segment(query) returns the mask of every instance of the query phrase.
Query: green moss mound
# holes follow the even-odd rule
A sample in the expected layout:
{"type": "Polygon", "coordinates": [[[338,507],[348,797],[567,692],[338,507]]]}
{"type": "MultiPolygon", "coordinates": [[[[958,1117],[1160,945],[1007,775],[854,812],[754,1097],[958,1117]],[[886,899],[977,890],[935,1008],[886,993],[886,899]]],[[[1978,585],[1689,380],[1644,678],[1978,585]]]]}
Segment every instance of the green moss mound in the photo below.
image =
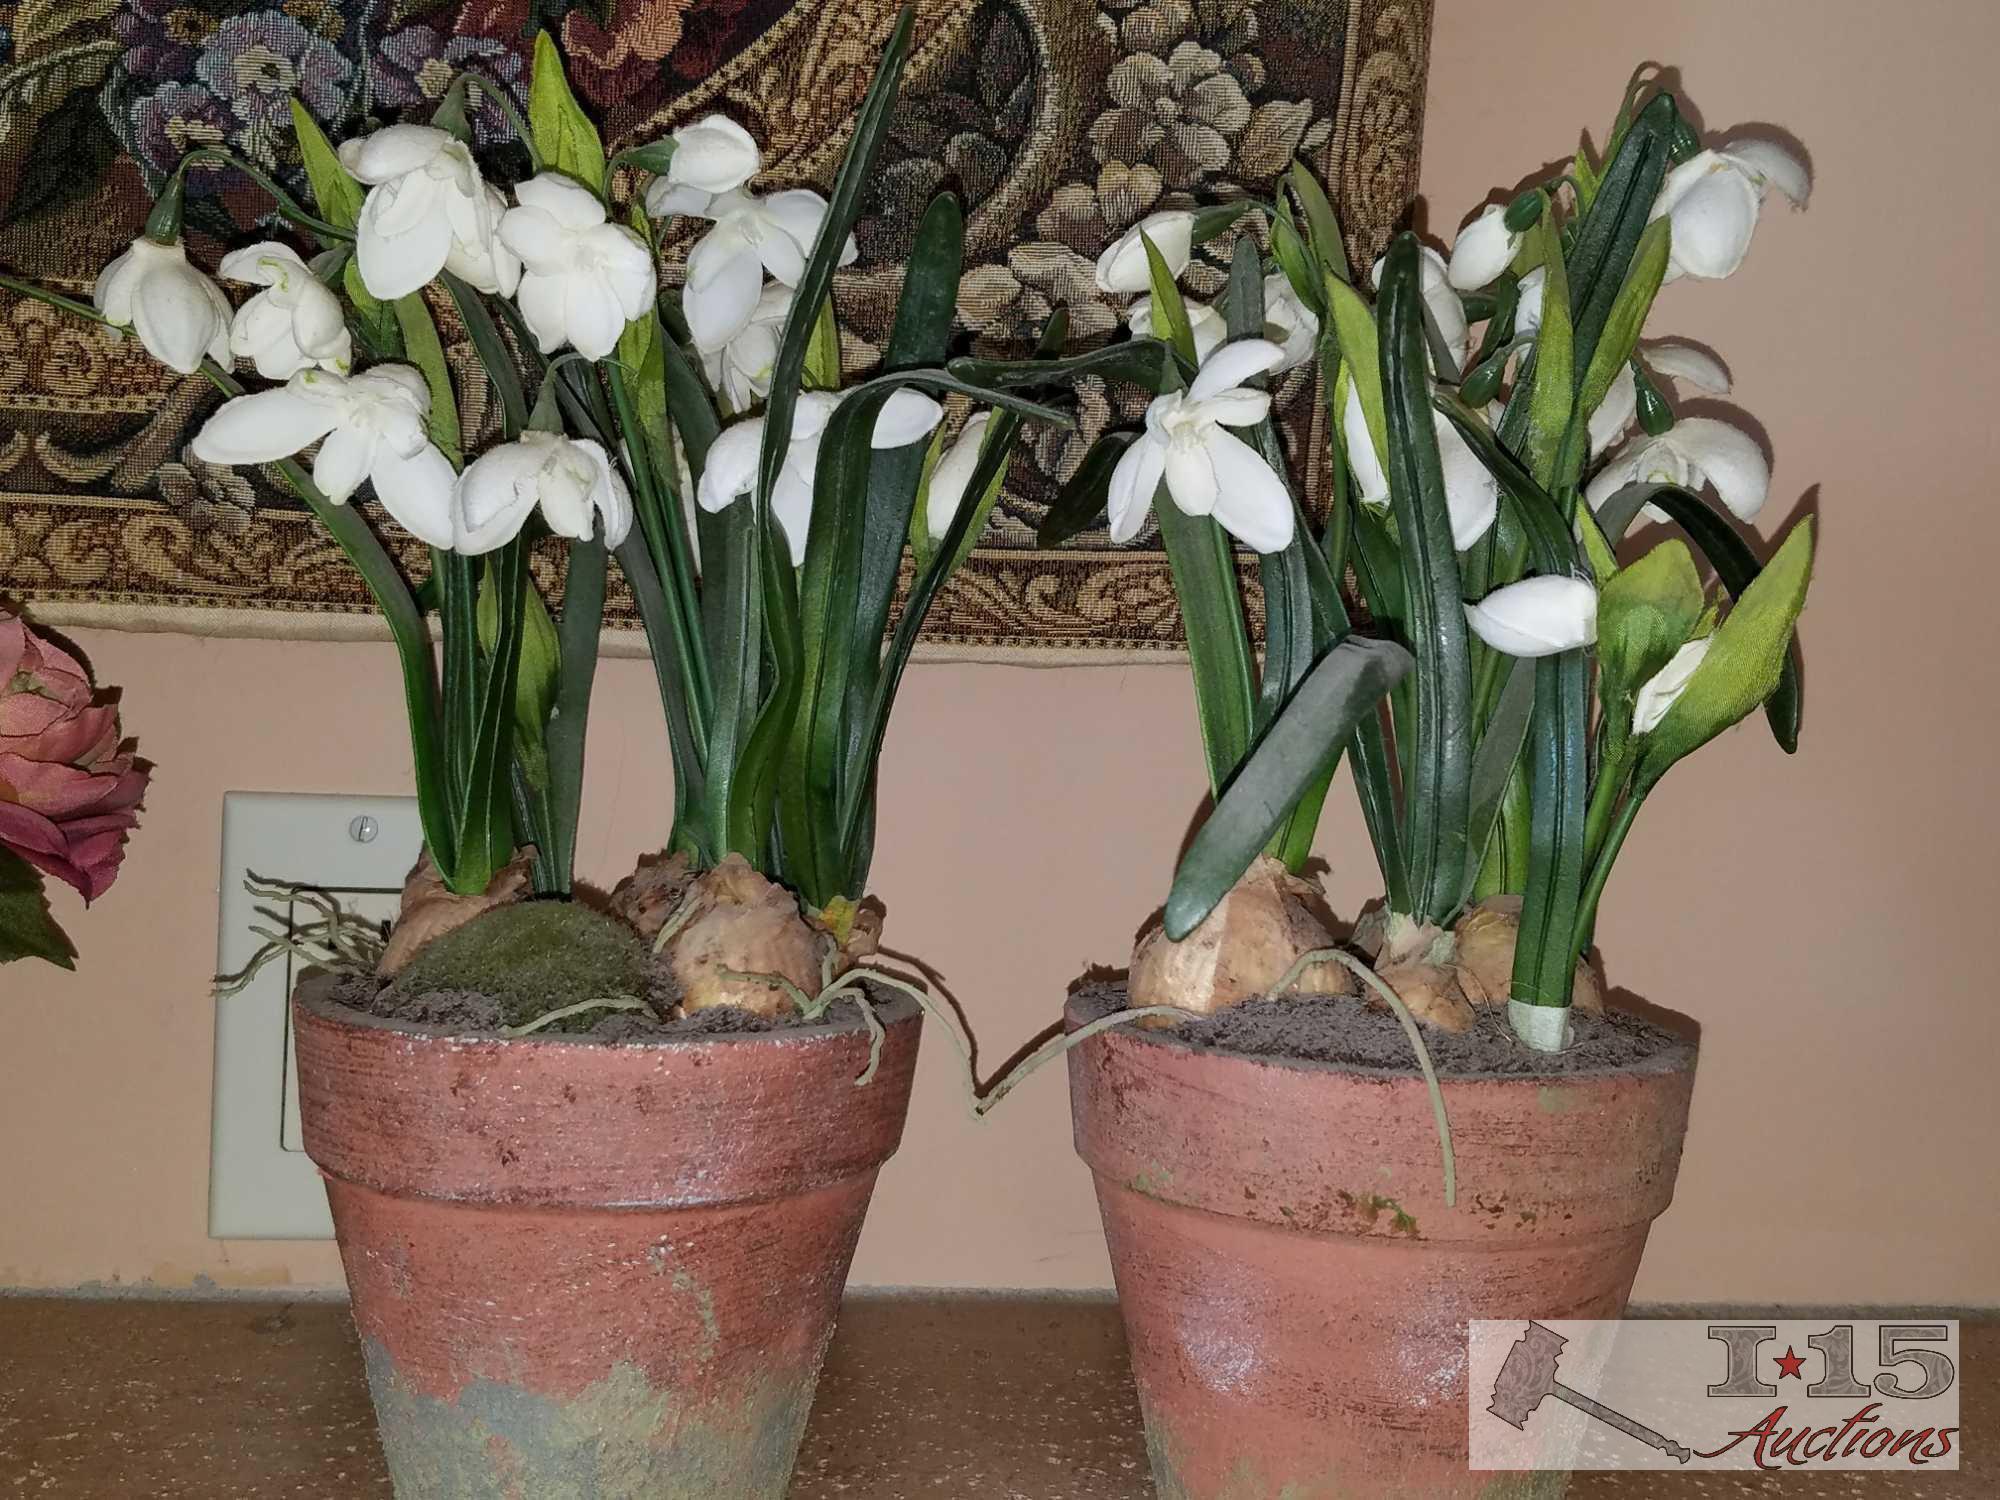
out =
{"type": "MultiPolygon", "coordinates": [[[[406,996],[472,990],[498,1003],[505,1026],[519,1026],[562,1007],[611,996],[648,998],[651,985],[648,947],[626,923],[574,901],[542,900],[502,905],[428,943],[397,979],[392,990],[406,996]]],[[[604,1012],[594,1010],[551,1024],[549,1031],[585,1031],[602,1019],[604,1012]]]]}

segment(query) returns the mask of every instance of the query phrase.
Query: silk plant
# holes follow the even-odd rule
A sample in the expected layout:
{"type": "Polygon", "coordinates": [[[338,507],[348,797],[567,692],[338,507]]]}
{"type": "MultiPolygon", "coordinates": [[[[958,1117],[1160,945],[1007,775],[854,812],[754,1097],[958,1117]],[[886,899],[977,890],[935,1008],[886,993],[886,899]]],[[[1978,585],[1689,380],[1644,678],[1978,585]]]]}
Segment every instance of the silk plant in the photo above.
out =
{"type": "Polygon", "coordinates": [[[753,191],[763,156],[741,125],[713,115],[660,140],[611,153],[570,89],[554,42],[538,37],[526,108],[475,71],[455,78],[428,123],[397,123],[334,146],[296,100],[291,111],[311,204],[222,148],[197,147],[168,180],[139,239],[100,276],[91,306],[9,278],[5,285],[136,337],[167,366],[203,376],[227,398],[194,438],[193,456],[210,464],[269,465],[315,514],[365,579],[399,650],[426,847],[445,888],[472,897],[529,871],[538,891],[571,889],[587,720],[611,556],[625,575],[647,636],[668,734],[675,812],[664,842],[695,872],[738,858],[844,928],[866,886],[873,842],[877,764],[895,691],[931,601],[983,529],[1024,421],[1067,417],[946,369],[965,232],[960,204],[940,195],[918,225],[890,337],[872,377],[846,379],[832,290],[875,171],[911,42],[908,12],[891,34],[830,191],[753,191]],[[180,231],[187,173],[224,167],[260,184],[305,245],[269,241],[228,252],[219,274],[252,290],[239,307],[188,256],[180,231]],[[490,94],[511,120],[530,173],[505,188],[473,153],[466,109],[490,94]],[[365,487],[429,562],[413,581],[351,500],[365,487]],[[528,564],[543,537],[559,542],[562,605],[551,610],[528,564]],[[478,363],[476,400],[445,353],[446,314],[463,329],[478,363]],[[691,239],[683,290],[660,286],[665,239],[691,239]],[[914,582],[899,614],[892,608],[904,556],[914,555],[914,582]],[[462,426],[461,408],[498,413],[490,434],[462,426]],[[969,416],[946,443],[946,400],[969,416]],[[239,360],[273,385],[245,390],[239,360]]]}
{"type": "MultiPolygon", "coordinates": [[[[1116,539],[1150,503],[1175,570],[1217,804],[1181,860],[1163,915],[1167,943],[1191,943],[1224,917],[1262,851],[1299,870],[1333,763],[1346,753],[1383,884],[1384,906],[1354,933],[1388,988],[1422,1021],[1463,1030],[1481,1005],[1502,1003],[1520,1040],[1544,1051],[1566,1045],[1571,1003],[1599,1003],[1586,956],[1606,882],[1635,819],[1670,767],[1761,706],[1781,747],[1796,748],[1800,697],[1792,637],[1811,571],[1812,523],[1798,521],[1762,566],[1742,529],[1765,503],[1770,473],[1756,442],[1724,421],[1675,413],[1672,381],[1725,392],[1728,375],[1706,351],[1641,338],[1664,281],[1730,275],[1741,265],[1770,187],[1803,204],[1807,173],[1786,150],[1757,141],[1702,148],[1670,94],[1636,78],[1599,159],[1585,145],[1563,175],[1482,211],[1445,256],[1405,232],[1357,286],[1324,194],[1301,165],[1260,213],[1270,248],[1266,266],[1247,235],[1239,242],[1221,312],[1227,336],[1194,371],[1199,331],[1214,315],[1181,299],[1173,279],[1230,208],[1155,217],[1099,264],[1101,286],[1149,294],[1131,317],[1176,347],[1164,384],[1192,375],[1188,396],[1154,401],[1143,436],[1105,438],[1058,511],[1061,527],[1107,512],[1116,539]],[[1196,413],[1236,426],[1251,410],[1192,399],[1248,368],[1274,369],[1309,346],[1326,404],[1329,517],[1316,534],[1271,491],[1284,459],[1265,424],[1253,427],[1259,464],[1212,444],[1196,413]],[[1259,551],[1269,641],[1260,685],[1241,625],[1224,528],[1259,551]],[[1675,529],[1635,556],[1622,544],[1640,516],[1675,529]],[[1347,633],[1351,614],[1377,641],[1347,633]]],[[[1102,372],[1142,374],[1156,359],[1146,338],[1083,360],[1102,372]]]]}

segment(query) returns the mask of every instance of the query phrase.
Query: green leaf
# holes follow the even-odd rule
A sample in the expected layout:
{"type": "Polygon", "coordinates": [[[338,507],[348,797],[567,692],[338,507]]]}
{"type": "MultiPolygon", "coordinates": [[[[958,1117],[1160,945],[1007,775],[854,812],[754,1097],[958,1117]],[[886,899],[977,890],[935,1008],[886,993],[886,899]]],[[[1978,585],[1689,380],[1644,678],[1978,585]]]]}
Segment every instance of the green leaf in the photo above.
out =
{"type": "Polygon", "coordinates": [[[1528,407],[1528,427],[1525,452],[1528,469],[1540,486],[1556,484],[1559,453],[1573,418],[1573,335],[1570,313],[1570,292],[1554,213],[1547,210],[1530,238],[1546,268],[1542,319],[1537,338],[1528,407]]]}
{"type": "Polygon", "coordinates": [[[712,838],[720,836],[689,822],[691,814],[702,807],[705,794],[705,742],[692,721],[683,660],[675,646],[674,603],[669,600],[650,555],[645,536],[636,526],[614,551],[627,580],[644,629],[668,732],[669,750],[673,768],[674,834],[670,846],[697,853],[713,853],[712,838]]]}
{"type": "Polygon", "coordinates": [[[1664,216],[1652,222],[1640,238],[1629,269],[1610,308],[1608,318],[1585,371],[1576,407],[1587,419],[1602,402],[1620,368],[1631,358],[1662,281],[1668,260],[1670,224],[1664,216]]]}
{"type": "Polygon", "coordinates": [[[1190,318],[1173,273],[1148,235],[1141,233],[1141,239],[1146,255],[1151,283],[1151,302],[1153,325],[1182,359],[1196,363],[1196,351],[1190,318]]]}
{"type": "Polygon", "coordinates": [[[949,361],[947,369],[955,376],[975,386],[996,390],[1044,386],[1072,386],[1078,379],[1088,376],[1131,382],[1156,395],[1193,379],[1192,361],[1184,361],[1166,342],[1148,337],[1134,338],[1061,359],[998,360],[964,357],[949,361]]]}
{"type": "Polygon", "coordinates": [[[1324,273],[1343,283],[1351,282],[1352,276],[1336,213],[1317,179],[1303,161],[1294,160],[1285,178],[1305,217],[1306,237],[1324,273]]]}
{"type": "Polygon", "coordinates": [[[0,846],[0,964],[26,958],[39,958],[66,970],[74,970],[77,950],[56,922],[46,899],[42,875],[9,849],[0,846]]]}
{"type": "MultiPolygon", "coordinates": [[[[1180,603],[1195,688],[1197,714],[1213,791],[1218,795],[1249,749],[1253,728],[1253,677],[1249,644],[1232,549],[1226,533],[1211,516],[1189,516],[1170,500],[1163,482],[1151,502],[1180,603]]],[[[1173,273],[1149,238],[1143,238],[1151,278],[1153,322],[1182,361],[1194,364],[1195,348],[1191,324],[1173,273]]]]}
{"type": "MultiPolygon", "coordinates": [[[[1325,301],[1331,313],[1343,369],[1356,388],[1368,432],[1380,458],[1388,449],[1378,334],[1373,314],[1361,296],[1348,283],[1330,278],[1325,281],[1325,301]]],[[[1339,423],[1339,411],[1333,414],[1336,427],[1339,423]]]]}
{"type": "Polygon", "coordinates": [[[1110,477],[1136,434],[1124,432],[1105,433],[1094,443],[1070,480],[1066,483],[1045,514],[1036,534],[1036,546],[1045,551],[1059,548],[1096,523],[1105,515],[1110,477]]]}
{"type": "MultiPolygon", "coordinates": [[[[531,577],[524,572],[521,622],[519,629],[519,658],[514,698],[514,752],[534,788],[547,788],[549,772],[544,734],[557,697],[561,663],[560,646],[555,626],[531,577]]],[[[498,646],[502,619],[495,591],[496,564],[483,572],[478,589],[477,618],[480,648],[490,656],[498,646]]]]}
{"type": "MultiPolygon", "coordinates": [[[[855,665],[850,676],[849,741],[855,749],[865,733],[866,705],[873,691],[905,546],[911,530],[930,443],[928,439],[898,449],[875,452],[866,493],[863,544],[850,643],[855,665]]],[[[883,369],[897,371],[941,365],[948,353],[963,262],[964,218],[960,200],[948,193],[934,196],[918,226],[883,358],[883,369]]]]}
{"type": "Polygon", "coordinates": [[[394,308],[378,300],[367,289],[360,275],[358,261],[350,257],[342,268],[341,281],[354,311],[353,325],[365,349],[377,359],[399,358],[403,352],[398,322],[394,308]]]}
{"type": "Polygon", "coordinates": [[[547,804],[550,847],[541,851],[537,864],[555,873],[550,889],[567,893],[573,881],[576,838],[581,805],[588,713],[598,658],[607,572],[607,551],[601,536],[588,542],[574,542],[570,545],[556,651],[560,663],[554,707],[544,735],[549,769],[547,804]]]}
{"type": "MultiPolygon", "coordinates": [[[[1583,899],[1588,793],[1589,703],[1587,651],[1577,648],[1535,660],[1534,705],[1525,747],[1529,801],[1527,868],[1511,988],[1511,997],[1533,1005],[1568,1005],[1575,971],[1574,936],[1583,899]]],[[[1456,401],[1442,397],[1436,403],[1496,479],[1520,523],[1538,573],[1556,576],[1572,575],[1578,568],[1577,542],[1561,509],[1514,455],[1501,446],[1482,421],[1456,401]]]]}
{"type": "Polygon", "coordinates": [[[1420,245],[1407,231],[1391,243],[1382,277],[1380,374],[1387,428],[1387,475],[1398,534],[1406,608],[1405,625],[1415,653],[1415,705],[1407,793],[1406,857],[1416,917],[1442,923],[1454,914],[1467,886],[1469,786],[1473,739],[1467,622],[1433,414],[1420,275],[1420,245]]]}
{"type": "Polygon", "coordinates": [[[1693,635],[1706,605],[1700,575],[1685,543],[1670,538],[1612,576],[1600,589],[1598,619],[1599,692],[1607,760],[1616,759],[1629,732],[1637,693],[1693,635]]]}
{"type": "Polygon", "coordinates": [[[909,518],[906,541],[914,567],[920,573],[929,566],[935,554],[935,547],[930,537],[928,520],[932,486],[937,467],[947,448],[947,427],[941,422],[933,430],[925,447],[916,500],[909,518]]]}
{"type": "Polygon", "coordinates": [[[1574,332],[1575,366],[1588,370],[1644,233],[1666,172],[1669,137],[1678,112],[1671,96],[1663,93],[1650,101],[1618,138],[1587,212],[1576,224],[1567,267],[1574,332]]]}
{"type": "Polygon", "coordinates": [[[1317,313],[1322,312],[1324,304],[1323,277],[1293,220],[1289,204],[1280,199],[1278,215],[1271,220],[1271,237],[1272,255],[1302,303],[1317,313]]]}
{"type": "MultiPolygon", "coordinates": [[[[857,610],[866,521],[865,495],[874,458],[872,430],[884,402],[900,386],[913,386],[972,395],[1003,407],[1061,422],[1062,414],[1009,394],[977,391],[936,369],[887,373],[849,391],[833,413],[821,439],[810,524],[799,586],[800,696],[787,741],[777,803],[787,882],[819,908],[837,896],[862,894],[845,888],[854,868],[849,830],[859,827],[854,813],[866,805],[865,781],[872,773],[879,717],[871,712],[867,731],[849,739],[850,683],[857,664],[851,636],[857,610]]],[[[940,550],[947,557],[957,549],[972,518],[968,507],[958,515],[940,550]]],[[[992,482],[993,472],[984,462],[972,481],[975,492],[992,482]]],[[[921,611],[914,596],[904,618],[921,611]]],[[[872,702],[887,705],[878,687],[872,702]]]]}
{"type": "MultiPolygon", "coordinates": [[[[1760,564],[1731,521],[1696,494],[1676,486],[1630,485],[1610,497],[1597,513],[1614,539],[1621,536],[1642,507],[1650,502],[1668,514],[1709,562],[1723,588],[1734,598],[1739,598],[1761,572],[1760,564]]],[[[1803,701],[1796,652],[1785,661],[1778,684],[1765,706],[1767,720],[1778,744],[1789,754],[1797,751],[1803,701]]]]}
{"type": "Polygon", "coordinates": [[[1748,715],[1776,691],[1789,665],[1793,630],[1804,605],[1811,574],[1813,550],[1813,523],[1808,516],[1795,524],[1767,567],[1747,586],[1714,633],[1711,646],[1683,692],[1643,743],[1633,793],[1641,796],[1675,763],[1748,715]]]}
{"type": "MultiPolygon", "coordinates": [[[[997,457],[992,478],[968,503],[971,520],[964,537],[946,565],[945,572],[947,577],[965,564],[978,543],[1003,492],[1010,463],[1019,443],[1020,418],[1013,414],[1005,414],[989,424],[980,447],[981,460],[991,455],[997,457]]],[[[1065,310],[1057,309],[1055,315],[1067,321],[1065,310]]],[[[928,527],[925,523],[926,546],[928,551],[928,527]]]]}
{"type": "Polygon", "coordinates": [[[1475,861],[1482,867],[1511,788],[1520,780],[1517,769],[1532,717],[1535,697],[1535,670],[1532,660],[1514,660],[1494,711],[1482,735],[1472,763],[1469,786],[1468,846],[1475,861]]]}
{"type": "Polygon", "coordinates": [[[1313,668],[1222,793],[1179,866],[1165,909],[1166,936],[1177,942],[1198,926],[1247,869],[1310,786],[1330,771],[1347,739],[1380,699],[1412,666],[1411,654],[1395,643],[1351,637],[1338,644],[1313,668]]]}
{"type": "Polygon", "coordinates": [[[908,54],[914,18],[907,8],[899,16],[856,115],[852,139],[835,179],[826,215],[798,282],[773,369],[766,411],[755,501],[761,515],[768,514],[771,495],[788,454],[796,404],[821,308],[828,299],[837,262],[870,188],[908,54]]]}
{"type": "Polygon", "coordinates": [[[441,275],[502,408],[502,440],[513,441],[527,425],[529,414],[519,369],[479,292],[448,270],[441,275]]]}
{"type": "Polygon", "coordinates": [[[320,216],[344,230],[353,230],[365,198],[365,190],[339,160],[337,153],[312,116],[296,96],[289,101],[295,137],[320,216]]]}
{"type": "Polygon", "coordinates": [[[457,469],[462,461],[459,418],[447,360],[431,313],[420,291],[396,300],[394,310],[406,354],[424,376],[431,398],[427,426],[430,437],[457,469]]]}
{"type": "Polygon", "coordinates": [[[803,385],[808,389],[835,391],[840,388],[843,373],[840,341],[835,307],[830,295],[822,301],[819,313],[813,324],[803,372],[803,385]]]}
{"type": "Polygon", "coordinates": [[[595,125],[583,111],[568,83],[559,51],[546,30],[536,36],[529,99],[529,122],[537,152],[545,166],[564,172],[601,194],[606,183],[606,161],[602,142],[595,125]]]}

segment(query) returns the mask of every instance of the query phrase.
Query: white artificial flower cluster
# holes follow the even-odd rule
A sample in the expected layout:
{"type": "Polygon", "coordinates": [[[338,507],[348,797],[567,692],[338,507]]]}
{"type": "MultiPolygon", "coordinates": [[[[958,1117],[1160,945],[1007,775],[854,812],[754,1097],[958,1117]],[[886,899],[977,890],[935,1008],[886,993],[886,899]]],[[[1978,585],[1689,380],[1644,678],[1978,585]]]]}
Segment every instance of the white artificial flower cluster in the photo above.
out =
{"type": "MultiPolygon", "coordinates": [[[[666,172],[651,182],[646,195],[647,212],[654,217],[691,216],[712,222],[688,254],[683,307],[690,335],[713,386],[737,414],[769,394],[772,370],[796,286],[829,210],[826,199],[816,191],[795,188],[758,197],[747,186],[764,165],[759,146],[744,128],[722,115],[710,115],[673,133],[675,150],[666,172]]],[[[850,235],[838,263],[852,264],[859,251],[850,235]]]]}
{"type": "MultiPolygon", "coordinates": [[[[203,461],[227,465],[271,463],[319,445],[311,470],[315,486],[334,504],[345,504],[365,479],[398,525],[430,545],[476,556],[510,542],[537,508],[552,532],[581,541],[597,533],[614,547],[629,534],[634,513],[625,481],[600,444],[536,431],[494,448],[461,473],[428,435],[431,389],[416,368],[388,363],[352,374],[353,346],[341,302],[326,282],[289,247],[268,241],[231,252],[219,264],[221,278],[260,288],[234,311],[215,282],[188,263],[183,245],[141,237],[98,278],[93,299],[108,322],[133,329],[151,354],[183,374],[241,357],[278,386],[227,401],[196,435],[192,452],[203,461]]],[[[551,170],[518,185],[513,206],[483,176],[466,143],[436,127],[401,123],[341,144],[339,161],[367,191],[354,227],[354,265],[368,294],[386,302],[408,297],[448,271],[483,293],[512,297],[543,355],[568,347],[593,362],[611,355],[629,322],[650,312],[658,289],[653,253],[635,231],[609,221],[603,199],[575,179],[551,170]]]]}
{"type": "MultiPolygon", "coordinates": [[[[1172,503],[1189,515],[1212,515],[1224,529],[1257,552],[1275,552],[1291,544],[1296,508],[1284,481],[1257,450],[1227,429],[1253,427],[1269,415],[1270,394],[1243,384],[1258,375],[1283,373],[1306,363],[1316,351],[1320,322],[1280,273],[1263,279],[1264,326],[1261,337],[1229,341],[1224,312],[1200,301],[1185,302],[1199,372],[1186,390],[1161,394],[1148,408],[1144,433],[1128,447],[1112,475],[1106,504],[1112,540],[1129,541],[1140,531],[1162,486],[1172,503]]],[[[1135,337],[1156,337],[1148,240],[1176,280],[1187,270],[1193,255],[1195,218],[1191,211],[1172,209],[1154,213],[1127,231],[1101,254],[1096,265],[1097,288],[1110,294],[1141,294],[1127,306],[1126,321],[1135,337]]]]}
{"type": "MultiPolygon", "coordinates": [[[[1742,264],[1756,227],[1763,199],[1773,186],[1802,208],[1811,190],[1806,166],[1782,146],[1762,140],[1735,142],[1700,151],[1668,172],[1649,217],[1669,221],[1666,278],[1726,278],[1742,264]]],[[[1662,433],[1638,437],[1605,460],[1584,486],[1585,497],[1594,510],[1632,483],[1656,483],[1712,491],[1727,510],[1746,523],[1759,513],[1768,495],[1771,471],[1761,447],[1741,429],[1716,417],[1681,417],[1662,433]]],[[[1595,640],[1597,591],[1581,579],[1535,576],[1497,590],[1466,608],[1471,629],[1490,646],[1515,657],[1534,657],[1586,645],[1595,640]]],[[[1490,203],[1460,230],[1448,262],[1437,265],[1451,298],[1489,286],[1514,265],[1526,236],[1507,227],[1505,207],[1490,203]]],[[[1707,394],[1728,394],[1730,374],[1710,352],[1685,343],[1661,340],[1642,343],[1633,358],[1663,395],[1679,380],[1707,394]]],[[[1686,644],[1637,694],[1632,731],[1650,733],[1692,679],[1710,644],[1704,637],[1686,644]]],[[[1589,455],[1594,463],[1629,429],[1638,411],[1638,383],[1628,362],[1588,419],[1589,455]]],[[[1541,327],[1547,270],[1537,265],[1519,279],[1512,350],[1530,348],[1541,327]]],[[[1452,473],[1466,471],[1439,428],[1455,533],[1473,498],[1453,490],[1452,473]]],[[[1448,344],[1455,326],[1431,298],[1431,266],[1426,266],[1426,296],[1448,344]]],[[[1347,425],[1352,448],[1360,411],[1351,402],[1347,425]]],[[[1665,521],[1665,514],[1648,505],[1647,516],[1665,521]]]]}
{"type": "MultiPolygon", "coordinates": [[[[1774,186],[1798,208],[1809,201],[1808,168],[1784,146],[1765,140],[1741,140],[1700,151],[1668,172],[1649,216],[1668,221],[1668,260],[1664,278],[1720,279],[1736,272],[1748,252],[1764,199],[1774,186]]],[[[1647,482],[1711,489],[1732,514],[1747,523],[1757,515],[1768,497],[1769,466],[1757,443],[1737,427],[1713,417],[1681,418],[1662,435],[1641,437],[1614,454],[1590,480],[1585,491],[1594,509],[1629,484],[1647,482]]],[[[1459,231],[1446,272],[1451,288],[1470,292],[1492,284],[1513,264],[1525,236],[1506,228],[1504,207],[1490,203],[1459,231]]],[[[1686,344],[1658,341],[1642,345],[1637,357],[1656,386],[1668,389],[1666,379],[1682,380],[1709,395],[1728,394],[1729,372],[1709,352],[1686,344]]],[[[1638,409],[1637,387],[1630,365],[1621,369],[1589,422],[1590,457],[1594,462],[1629,429],[1638,409]]],[[[1540,329],[1546,270],[1538,265],[1520,278],[1513,348],[1525,351],[1540,329]]],[[[1649,506],[1649,517],[1665,519],[1649,506]]]]}

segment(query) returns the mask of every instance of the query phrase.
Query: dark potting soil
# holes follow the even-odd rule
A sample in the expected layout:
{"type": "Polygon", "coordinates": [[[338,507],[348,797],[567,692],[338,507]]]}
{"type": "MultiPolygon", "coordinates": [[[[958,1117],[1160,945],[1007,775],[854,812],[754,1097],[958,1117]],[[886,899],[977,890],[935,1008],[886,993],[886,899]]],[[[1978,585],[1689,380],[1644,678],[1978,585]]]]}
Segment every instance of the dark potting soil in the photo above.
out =
{"type": "MultiPolygon", "coordinates": [[[[762,1034],[808,1025],[859,1026],[863,1024],[859,1008],[852,1000],[835,1000],[818,1020],[810,1022],[796,1014],[775,1019],[732,1007],[710,1007],[681,1019],[663,1020],[652,1010],[605,1009],[586,1028],[573,1030],[546,1029],[531,1035],[561,1041],[630,1042],[682,1041],[700,1037],[762,1034]]],[[[503,1036],[503,1013],[499,1001],[476,990],[433,990],[409,996],[369,975],[345,975],[333,983],[325,999],[369,1016],[402,1024],[443,1028],[455,1035],[503,1036]]],[[[878,1003],[888,997],[876,993],[878,1003]]]]}
{"type": "MultiPolygon", "coordinates": [[[[1351,996],[1299,995],[1248,1001],[1210,1016],[1189,1018],[1143,1034],[1169,1044],[1254,1057],[1311,1062],[1404,1075],[1419,1073],[1414,1051],[1397,1017],[1387,1009],[1351,996]]],[[[1571,1047],[1558,1054],[1540,1053],[1521,1044],[1508,1025],[1504,1007],[1481,1007],[1477,1024],[1462,1034],[1419,1025],[1435,1071],[1447,1077],[1555,1076],[1674,1067],[1692,1048],[1690,1041],[1638,1016],[1614,1010],[1601,1015],[1573,1014],[1571,1047]]],[[[1129,1003],[1125,986],[1114,983],[1082,987],[1075,998],[1086,1020],[1124,1008],[1129,1003]]]]}

